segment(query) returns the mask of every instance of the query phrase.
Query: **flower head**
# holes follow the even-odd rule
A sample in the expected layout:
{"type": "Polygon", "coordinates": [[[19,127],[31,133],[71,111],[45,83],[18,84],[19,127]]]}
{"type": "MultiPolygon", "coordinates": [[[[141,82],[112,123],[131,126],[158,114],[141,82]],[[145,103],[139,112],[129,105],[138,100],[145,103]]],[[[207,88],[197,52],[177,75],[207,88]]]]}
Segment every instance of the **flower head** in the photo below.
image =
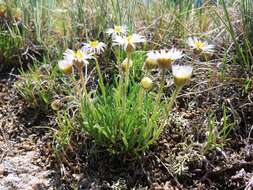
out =
{"type": "Polygon", "coordinates": [[[182,53],[183,52],[174,48],[171,49],[167,51],[168,50],[161,50],[156,52],[157,61],[158,65],[161,69],[166,69],[170,68],[172,63],[176,60],[181,58],[185,55],[182,53]]]}
{"type": "Polygon", "coordinates": [[[147,57],[145,61],[145,66],[147,69],[151,69],[156,67],[158,65],[157,60],[157,53],[153,51],[149,51],[147,54],[147,57]]]}
{"type": "Polygon", "coordinates": [[[215,46],[210,44],[209,45],[207,41],[202,41],[195,37],[189,37],[187,41],[187,44],[193,49],[196,54],[205,53],[212,53],[214,52],[214,48],[215,46]]]}
{"type": "Polygon", "coordinates": [[[135,50],[137,42],[138,43],[142,43],[146,41],[144,36],[137,34],[134,33],[134,34],[127,36],[116,36],[114,40],[112,41],[114,42],[113,45],[114,46],[118,45],[123,47],[126,52],[129,53],[130,53],[135,50]]]}
{"type": "Polygon", "coordinates": [[[106,33],[112,36],[113,38],[117,36],[118,35],[123,35],[127,34],[127,26],[123,25],[121,26],[115,25],[114,28],[110,28],[106,30],[106,33]]]}
{"type": "Polygon", "coordinates": [[[68,75],[72,73],[73,67],[73,62],[69,60],[62,60],[58,61],[58,63],[59,69],[63,71],[64,73],[68,75]]]}
{"type": "Polygon", "coordinates": [[[100,42],[96,40],[94,41],[90,41],[87,43],[83,43],[83,48],[81,49],[88,49],[89,52],[96,54],[101,54],[104,50],[105,47],[106,49],[106,44],[102,42],[100,42]]]}
{"type": "Polygon", "coordinates": [[[92,59],[94,58],[91,53],[90,53],[88,49],[83,48],[81,49],[80,49],[76,51],[75,51],[68,49],[64,52],[64,60],[68,60],[70,62],[74,63],[77,67],[78,69],[82,69],[84,65],[88,65],[89,64],[88,59],[92,59]]]}
{"type": "Polygon", "coordinates": [[[152,87],[153,81],[148,77],[144,77],[141,81],[141,86],[146,90],[150,89],[152,87]]]}
{"type": "Polygon", "coordinates": [[[193,68],[194,67],[187,65],[189,66],[177,65],[172,65],[172,72],[176,86],[183,86],[187,83],[186,82],[190,80],[192,74],[193,68]]]}

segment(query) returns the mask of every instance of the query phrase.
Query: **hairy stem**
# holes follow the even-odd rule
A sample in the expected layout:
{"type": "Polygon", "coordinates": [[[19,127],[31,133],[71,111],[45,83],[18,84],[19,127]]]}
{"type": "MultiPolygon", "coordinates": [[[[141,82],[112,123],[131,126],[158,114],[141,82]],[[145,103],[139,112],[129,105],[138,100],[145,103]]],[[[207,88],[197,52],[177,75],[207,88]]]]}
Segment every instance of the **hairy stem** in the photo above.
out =
{"type": "Polygon", "coordinates": [[[172,110],[174,104],[178,94],[181,90],[183,86],[177,86],[175,90],[174,90],[172,94],[169,102],[167,106],[166,113],[168,116],[172,110]]]}

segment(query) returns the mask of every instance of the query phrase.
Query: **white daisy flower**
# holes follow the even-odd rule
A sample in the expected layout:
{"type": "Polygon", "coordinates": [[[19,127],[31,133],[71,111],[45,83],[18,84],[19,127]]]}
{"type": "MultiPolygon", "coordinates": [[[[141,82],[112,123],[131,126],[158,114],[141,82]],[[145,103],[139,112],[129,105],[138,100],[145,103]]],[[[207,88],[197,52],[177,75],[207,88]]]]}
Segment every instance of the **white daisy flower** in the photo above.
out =
{"type": "Polygon", "coordinates": [[[115,42],[111,45],[115,46],[118,45],[123,47],[126,52],[130,53],[135,50],[136,46],[136,43],[141,43],[146,42],[145,37],[141,35],[137,34],[134,33],[134,34],[127,36],[116,36],[114,40],[112,41],[115,42]]]}
{"type": "Polygon", "coordinates": [[[158,65],[157,60],[157,53],[154,51],[150,51],[147,53],[147,57],[145,61],[145,66],[147,69],[151,69],[157,66],[158,65]]]}
{"type": "Polygon", "coordinates": [[[173,48],[169,50],[167,50],[169,51],[165,50],[156,51],[157,57],[157,62],[160,68],[165,69],[167,69],[171,67],[172,62],[173,62],[178,59],[182,58],[185,55],[182,52],[182,51],[175,49],[177,48],[173,48]]]}
{"type": "Polygon", "coordinates": [[[193,67],[188,65],[187,66],[183,65],[172,65],[172,72],[176,86],[184,86],[187,81],[189,81],[192,75],[193,69],[193,67]]]}
{"type": "Polygon", "coordinates": [[[80,49],[76,51],[70,50],[72,49],[67,49],[64,53],[64,60],[67,60],[72,62],[76,65],[78,69],[82,69],[84,65],[88,65],[89,64],[88,59],[94,59],[93,54],[90,53],[88,49],[83,48],[81,49],[80,49]]]}
{"type": "Polygon", "coordinates": [[[114,38],[115,37],[118,35],[126,35],[127,33],[127,26],[123,25],[121,26],[115,25],[114,28],[110,28],[106,30],[106,33],[114,38]]]}
{"type": "Polygon", "coordinates": [[[72,73],[73,67],[73,62],[69,60],[60,60],[59,62],[58,60],[58,65],[59,69],[63,71],[64,73],[68,75],[72,73]]]}
{"type": "Polygon", "coordinates": [[[202,41],[195,37],[189,37],[187,40],[187,44],[194,50],[196,54],[203,53],[201,52],[206,53],[213,53],[214,51],[215,46],[210,44],[209,45],[207,41],[202,41]]]}
{"type": "Polygon", "coordinates": [[[89,52],[96,54],[101,54],[104,50],[105,47],[106,49],[106,44],[102,42],[100,42],[96,40],[94,41],[90,41],[87,43],[83,43],[83,48],[81,49],[88,49],[89,52]]]}

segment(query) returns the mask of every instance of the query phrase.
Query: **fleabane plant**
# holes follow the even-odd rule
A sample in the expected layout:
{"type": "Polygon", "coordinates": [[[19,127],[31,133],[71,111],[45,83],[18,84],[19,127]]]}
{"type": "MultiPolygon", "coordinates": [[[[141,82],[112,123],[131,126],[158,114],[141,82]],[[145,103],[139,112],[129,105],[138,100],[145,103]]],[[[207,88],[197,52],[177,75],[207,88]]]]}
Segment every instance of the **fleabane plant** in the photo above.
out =
{"type": "Polygon", "coordinates": [[[102,42],[97,41],[99,40],[93,40],[95,41],[90,41],[87,43],[83,43],[83,48],[81,48],[85,50],[86,48],[90,53],[94,54],[98,54],[99,55],[104,52],[105,47],[106,49],[106,44],[102,42]]]}
{"type": "Polygon", "coordinates": [[[202,41],[199,39],[195,37],[189,37],[187,40],[187,44],[193,49],[196,54],[205,53],[212,53],[214,52],[214,48],[215,46],[211,44],[207,44],[209,43],[206,41],[202,41]]]}
{"type": "MultiPolygon", "coordinates": [[[[83,93],[80,99],[79,115],[78,123],[83,132],[93,138],[95,144],[112,153],[117,155],[122,154],[134,156],[141,156],[147,149],[151,145],[155,142],[165,127],[165,123],[164,118],[168,118],[176,99],[177,95],[186,83],[190,80],[192,73],[192,66],[187,66],[175,65],[175,61],[181,59],[184,55],[181,51],[174,48],[167,50],[151,51],[147,53],[147,57],[144,64],[146,71],[143,77],[140,81],[134,81],[130,76],[131,65],[138,64],[132,59],[132,55],[137,48],[139,44],[147,42],[145,37],[139,34],[125,35],[123,31],[120,36],[115,34],[113,40],[113,48],[119,48],[126,52],[126,57],[118,68],[119,70],[119,76],[114,77],[115,84],[104,84],[102,73],[100,69],[100,64],[97,59],[107,46],[97,41],[88,42],[83,44],[84,52],[91,56],[89,62],[95,62],[96,67],[99,77],[97,92],[91,94],[87,89],[81,91],[83,93]],[[175,90],[170,98],[162,98],[164,95],[163,91],[167,71],[172,69],[173,77],[175,81],[175,90]],[[158,83],[158,91],[155,93],[152,92],[155,85],[154,77],[148,71],[155,68],[160,70],[161,78],[158,83]]],[[[69,75],[73,71],[71,69],[77,60],[67,58],[59,62],[59,66],[63,72],[69,75]]],[[[76,55],[78,53],[69,51],[73,54],[76,59],[81,57],[76,55]]],[[[109,36],[114,34],[108,32],[109,36]]]]}
{"type": "Polygon", "coordinates": [[[86,79],[87,79],[87,67],[89,63],[89,59],[90,60],[94,58],[92,53],[86,48],[81,48],[83,49],[79,49],[76,51],[69,49],[67,49],[64,53],[64,58],[58,62],[59,69],[62,70],[65,74],[69,75],[73,73],[73,67],[75,66],[78,71],[80,78],[83,84],[86,79]],[[83,68],[85,68],[85,78],[83,75],[83,68]]]}
{"type": "Polygon", "coordinates": [[[190,47],[193,51],[193,54],[194,52],[195,56],[199,56],[204,58],[207,61],[212,57],[215,51],[214,48],[216,47],[212,44],[210,44],[206,41],[203,41],[199,39],[196,37],[189,37],[186,42],[190,47]]]}
{"type": "Polygon", "coordinates": [[[136,44],[141,43],[147,42],[146,41],[146,40],[144,36],[134,33],[133,34],[126,36],[116,36],[113,41],[113,46],[122,46],[126,52],[127,54],[131,54],[136,48],[136,44]]]}
{"type": "Polygon", "coordinates": [[[113,39],[114,38],[117,36],[126,35],[128,31],[127,26],[123,25],[119,26],[121,25],[114,25],[114,27],[112,28],[107,29],[106,32],[110,37],[111,35],[113,39]]]}

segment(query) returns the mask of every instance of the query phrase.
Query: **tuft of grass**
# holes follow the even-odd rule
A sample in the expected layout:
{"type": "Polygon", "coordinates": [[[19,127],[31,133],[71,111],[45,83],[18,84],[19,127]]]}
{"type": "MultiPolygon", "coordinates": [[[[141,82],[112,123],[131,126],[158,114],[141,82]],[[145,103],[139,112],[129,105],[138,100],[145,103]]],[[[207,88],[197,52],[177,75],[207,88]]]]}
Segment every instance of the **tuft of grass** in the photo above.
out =
{"type": "Polygon", "coordinates": [[[19,79],[14,86],[18,92],[29,104],[31,106],[35,108],[39,108],[40,110],[47,111],[51,110],[50,104],[57,98],[68,95],[70,91],[71,86],[64,80],[66,79],[61,79],[62,74],[59,72],[57,67],[49,65],[45,59],[44,65],[40,65],[37,63],[30,67],[29,67],[28,71],[21,70],[20,73],[19,79]]]}
{"type": "Polygon", "coordinates": [[[55,148],[64,147],[70,145],[71,137],[74,130],[73,124],[75,123],[68,114],[67,112],[64,112],[64,114],[57,114],[56,120],[58,127],[58,129],[56,133],[55,131],[54,137],[55,141],[60,145],[55,148]]]}
{"type": "MultiPolygon", "coordinates": [[[[229,15],[227,5],[225,1],[226,0],[221,0],[221,2],[224,12],[224,19],[217,11],[216,14],[221,21],[224,25],[227,31],[230,35],[235,46],[236,51],[235,54],[235,62],[238,62],[247,68],[249,68],[251,64],[252,58],[251,52],[251,48],[249,42],[249,40],[247,34],[248,32],[245,33],[243,41],[241,42],[234,28],[232,23],[231,18],[229,15]]],[[[248,18],[248,15],[244,14],[243,18],[244,24],[244,26],[247,25],[248,18]]],[[[243,6],[247,0],[243,0],[242,3],[243,6]]]]}
{"type": "Polygon", "coordinates": [[[151,94],[146,93],[143,101],[143,105],[140,105],[140,97],[141,87],[137,84],[130,86],[126,100],[121,95],[121,87],[108,89],[107,91],[106,98],[98,97],[91,103],[87,98],[83,98],[81,102],[80,115],[81,113],[80,123],[81,129],[93,137],[96,144],[106,149],[113,154],[122,154],[122,153],[136,156],[140,155],[152,144],[156,141],[162,131],[163,127],[159,125],[159,119],[164,111],[162,105],[156,113],[153,112],[155,108],[154,99],[151,94]]]}
{"type": "Polygon", "coordinates": [[[241,0],[240,5],[241,16],[243,21],[245,35],[246,37],[252,45],[253,39],[253,25],[252,21],[253,17],[253,5],[251,0],[241,0]]]}
{"type": "Polygon", "coordinates": [[[20,35],[19,35],[14,31],[18,31],[16,30],[17,29],[13,30],[9,28],[9,31],[11,32],[5,31],[0,31],[0,71],[1,71],[6,67],[10,67],[15,65],[19,65],[21,63],[20,58],[21,60],[20,49],[22,47],[23,41],[20,35]]]}
{"type": "Polygon", "coordinates": [[[207,141],[204,147],[204,153],[211,151],[218,148],[222,148],[227,142],[232,129],[233,129],[235,125],[234,123],[230,121],[228,113],[228,109],[224,104],[223,109],[223,115],[221,121],[222,123],[220,128],[218,127],[217,120],[213,113],[209,114],[208,118],[208,122],[207,141]]]}

